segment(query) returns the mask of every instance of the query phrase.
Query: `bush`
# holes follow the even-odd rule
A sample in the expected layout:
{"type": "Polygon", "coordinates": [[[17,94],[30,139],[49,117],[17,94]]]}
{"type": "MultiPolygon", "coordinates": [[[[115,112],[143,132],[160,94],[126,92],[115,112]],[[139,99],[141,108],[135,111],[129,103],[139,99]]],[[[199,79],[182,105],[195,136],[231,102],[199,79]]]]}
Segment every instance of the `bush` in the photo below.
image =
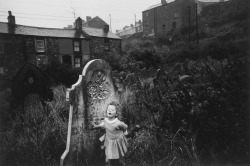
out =
{"type": "Polygon", "coordinates": [[[135,85],[128,87],[122,96],[123,116],[124,120],[130,127],[130,146],[127,158],[129,162],[141,165],[161,165],[163,161],[168,164],[185,165],[199,165],[200,161],[203,164],[245,164],[250,163],[249,158],[249,141],[249,127],[248,123],[249,115],[248,111],[249,107],[249,67],[249,62],[245,59],[230,62],[229,64],[227,60],[217,60],[209,58],[197,60],[188,60],[178,65],[168,67],[164,72],[166,75],[162,78],[154,80],[154,87],[135,85]],[[187,75],[193,76],[191,80],[178,81],[179,75],[187,75]]]}
{"type": "Polygon", "coordinates": [[[141,50],[135,50],[130,52],[129,54],[129,58],[130,58],[138,62],[142,62],[144,65],[142,66],[148,68],[152,66],[153,67],[157,68],[160,63],[161,65],[161,61],[160,57],[154,49],[145,49],[141,50]]]}
{"type": "Polygon", "coordinates": [[[1,134],[1,157],[3,157],[3,165],[58,165],[60,157],[64,151],[66,146],[67,120],[66,111],[68,110],[68,106],[65,100],[65,89],[63,86],[53,87],[54,97],[55,97],[53,101],[49,102],[44,106],[41,102],[41,100],[39,96],[35,94],[27,96],[24,108],[25,114],[17,114],[15,118],[12,122],[12,128],[10,128],[5,132],[1,134]]]}
{"type": "Polygon", "coordinates": [[[52,62],[52,64],[47,64],[49,65],[44,66],[43,71],[49,75],[52,81],[55,86],[58,85],[62,84],[68,87],[70,87],[72,84],[76,83],[78,79],[80,74],[82,74],[82,68],[75,68],[73,69],[70,65],[62,64],[58,62],[52,62]]]}
{"type": "Polygon", "coordinates": [[[119,60],[120,61],[122,57],[122,55],[118,53],[114,53],[106,52],[107,53],[99,54],[94,55],[95,59],[102,59],[109,63],[113,70],[120,70],[119,60]]]}

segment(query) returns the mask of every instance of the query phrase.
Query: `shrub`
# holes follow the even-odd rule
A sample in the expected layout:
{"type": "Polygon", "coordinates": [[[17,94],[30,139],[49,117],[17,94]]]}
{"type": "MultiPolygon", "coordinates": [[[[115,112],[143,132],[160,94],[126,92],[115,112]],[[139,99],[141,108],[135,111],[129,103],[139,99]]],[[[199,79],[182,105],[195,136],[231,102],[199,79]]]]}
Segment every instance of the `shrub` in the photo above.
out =
{"type": "Polygon", "coordinates": [[[43,71],[49,75],[51,79],[54,84],[54,85],[58,85],[62,84],[68,87],[77,82],[78,78],[82,71],[82,68],[75,68],[73,69],[70,65],[62,64],[58,62],[52,62],[52,63],[45,66],[44,65],[43,71]]]}
{"type": "Polygon", "coordinates": [[[160,63],[161,65],[161,60],[159,54],[157,54],[157,52],[153,49],[145,49],[141,50],[135,50],[130,52],[129,54],[129,58],[130,58],[138,62],[142,62],[144,64],[143,68],[144,67],[148,68],[152,66],[156,68],[157,68],[160,63]]]}
{"type": "Polygon", "coordinates": [[[115,70],[120,70],[120,67],[119,62],[122,57],[122,55],[118,53],[112,52],[113,53],[107,52],[106,53],[100,54],[98,54],[94,55],[95,59],[102,59],[108,62],[114,71],[115,70]]]}
{"type": "Polygon", "coordinates": [[[230,63],[226,60],[219,61],[211,58],[196,60],[188,60],[183,63],[179,63],[180,68],[176,66],[171,66],[163,73],[167,74],[162,78],[154,81],[154,87],[135,85],[128,87],[122,96],[123,116],[125,122],[129,125],[131,133],[128,135],[132,138],[129,140],[130,146],[127,158],[128,162],[135,163],[142,165],[161,165],[163,163],[181,165],[199,165],[199,161],[203,164],[245,164],[249,163],[249,149],[245,148],[249,146],[249,132],[248,121],[249,115],[248,111],[249,107],[248,103],[250,94],[249,89],[249,70],[246,68],[249,64],[246,59],[238,60],[230,63]],[[185,81],[178,81],[179,75],[184,75],[186,74],[191,75],[193,79],[185,81]]]}
{"type": "Polygon", "coordinates": [[[27,97],[24,108],[25,114],[17,114],[15,118],[12,122],[12,128],[1,134],[1,154],[4,154],[3,164],[6,165],[58,165],[60,157],[65,149],[67,128],[67,118],[65,115],[68,107],[65,101],[65,89],[63,86],[53,87],[54,97],[55,97],[53,101],[49,102],[44,106],[41,102],[39,95],[34,94],[27,97]]]}

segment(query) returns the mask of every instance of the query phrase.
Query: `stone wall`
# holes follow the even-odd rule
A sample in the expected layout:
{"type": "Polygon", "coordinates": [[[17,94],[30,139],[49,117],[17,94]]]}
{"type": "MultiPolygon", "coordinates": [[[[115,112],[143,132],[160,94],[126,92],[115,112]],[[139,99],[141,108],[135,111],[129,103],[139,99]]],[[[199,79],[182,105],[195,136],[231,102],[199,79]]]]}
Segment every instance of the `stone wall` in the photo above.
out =
{"type": "Polygon", "coordinates": [[[10,35],[3,34],[5,35],[0,35],[1,40],[3,41],[4,49],[4,53],[0,54],[1,65],[4,67],[6,76],[10,78],[10,79],[13,78],[17,71],[27,62],[29,62],[35,65],[37,65],[36,60],[36,56],[39,55],[46,55],[48,58],[49,62],[56,60],[59,60],[59,40],[56,38],[46,38],[46,51],[43,53],[38,53],[36,52],[35,43],[36,38],[33,36],[10,35]]]}
{"type": "Polygon", "coordinates": [[[45,55],[47,55],[49,59],[49,62],[54,61],[60,60],[59,59],[59,53],[60,55],[59,46],[59,39],[57,38],[46,38],[46,51],[45,55]]]}
{"type": "Polygon", "coordinates": [[[13,35],[2,35],[0,36],[3,40],[4,48],[4,53],[0,55],[1,58],[0,59],[2,62],[5,72],[6,76],[9,78],[13,78],[18,69],[21,67],[25,60],[26,59],[24,49],[23,41],[22,37],[13,35]]]}
{"type": "Polygon", "coordinates": [[[176,28],[181,29],[179,28],[187,27],[188,25],[188,20],[189,18],[187,8],[189,5],[191,8],[191,12],[190,16],[191,20],[191,23],[194,23],[195,17],[195,4],[194,0],[178,0],[171,2],[149,10],[143,12],[143,24],[144,34],[157,33],[166,33],[173,29],[175,24],[176,28]],[[146,18],[146,13],[148,13],[148,15],[146,18]],[[165,25],[165,32],[163,27],[165,25]],[[148,25],[146,25],[146,22],[148,22],[148,25]]]}
{"type": "Polygon", "coordinates": [[[92,38],[90,42],[90,49],[91,55],[91,59],[95,59],[95,55],[99,55],[100,54],[109,52],[110,53],[121,53],[121,40],[115,39],[109,39],[109,50],[105,50],[104,47],[105,46],[104,43],[104,38],[100,38],[94,37],[96,38],[92,38]]]}
{"type": "Polygon", "coordinates": [[[26,61],[33,63],[31,64],[36,64],[35,48],[35,37],[33,36],[22,36],[22,37],[24,40],[24,46],[25,44],[24,50],[26,51],[24,51],[27,57],[26,61]]]}

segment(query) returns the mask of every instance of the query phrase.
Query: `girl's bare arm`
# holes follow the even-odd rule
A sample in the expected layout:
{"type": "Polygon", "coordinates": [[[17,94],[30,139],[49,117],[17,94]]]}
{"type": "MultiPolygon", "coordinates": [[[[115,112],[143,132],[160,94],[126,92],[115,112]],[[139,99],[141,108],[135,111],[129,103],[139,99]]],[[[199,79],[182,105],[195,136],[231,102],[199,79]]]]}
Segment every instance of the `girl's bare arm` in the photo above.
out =
{"type": "Polygon", "coordinates": [[[128,126],[123,122],[122,121],[119,125],[119,128],[123,130],[127,130],[128,126]]]}
{"type": "Polygon", "coordinates": [[[94,129],[95,128],[102,128],[103,126],[103,122],[99,124],[98,125],[93,122],[91,123],[94,129]]]}

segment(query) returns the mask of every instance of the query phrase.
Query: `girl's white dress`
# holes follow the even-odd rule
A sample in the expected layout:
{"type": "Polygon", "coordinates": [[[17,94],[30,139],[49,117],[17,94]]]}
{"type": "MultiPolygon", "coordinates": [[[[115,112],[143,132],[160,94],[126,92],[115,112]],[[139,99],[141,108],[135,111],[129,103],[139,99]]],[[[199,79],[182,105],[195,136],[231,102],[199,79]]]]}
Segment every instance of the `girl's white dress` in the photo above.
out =
{"type": "Polygon", "coordinates": [[[104,141],[104,145],[105,149],[106,159],[118,159],[123,156],[124,156],[127,151],[127,140],[124,134],[124,132],[127,128],[127,125],[123,122],[119,120],[116,118],[113,120],[111,121],[107,119],[109,118],[105,118],[103,122],[99,125],[104,128],[105,128],[106,132],[106,134],[101,137],[100,140],[100,141],[104,141]]]}

